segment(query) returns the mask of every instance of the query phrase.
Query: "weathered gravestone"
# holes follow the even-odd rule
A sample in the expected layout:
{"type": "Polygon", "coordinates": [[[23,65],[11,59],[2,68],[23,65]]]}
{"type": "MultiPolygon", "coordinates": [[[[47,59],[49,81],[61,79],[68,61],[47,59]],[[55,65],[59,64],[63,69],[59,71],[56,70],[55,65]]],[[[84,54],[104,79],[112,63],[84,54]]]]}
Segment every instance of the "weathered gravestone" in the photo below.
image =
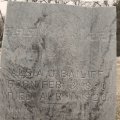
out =
{"type": "Polygon", "coordinates": [[[115,89],[115,76],[116,42],[116,10],[114,7],[110,8],[85,8],[74,6],[28,3],[23,3],[9,2],[7,10],[7,14],[5,26],[2,54],[1,88],[0,115],[1,120],[115,120],[115,98],[116,94],[115,89]]]}

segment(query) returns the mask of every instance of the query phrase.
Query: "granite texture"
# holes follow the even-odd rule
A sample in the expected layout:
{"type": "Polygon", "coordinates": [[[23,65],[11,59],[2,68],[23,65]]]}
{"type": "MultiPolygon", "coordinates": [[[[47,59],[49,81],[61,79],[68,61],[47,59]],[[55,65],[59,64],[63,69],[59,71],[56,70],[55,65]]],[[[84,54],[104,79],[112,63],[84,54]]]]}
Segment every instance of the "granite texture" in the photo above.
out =
{"type": "Polygon", "coordinates": [[[116,93],[116,74],[115,70],[116,56],[116,11],[115,7],[107,8],[84,8],[75,6],[55,5],[46,4],[26,3],[9,2],[7,10],[7,16],[6,18],[2,52],[1,72],[0,87],[0,120],[115,120],[116,98],[115,99],[116,93]]]}

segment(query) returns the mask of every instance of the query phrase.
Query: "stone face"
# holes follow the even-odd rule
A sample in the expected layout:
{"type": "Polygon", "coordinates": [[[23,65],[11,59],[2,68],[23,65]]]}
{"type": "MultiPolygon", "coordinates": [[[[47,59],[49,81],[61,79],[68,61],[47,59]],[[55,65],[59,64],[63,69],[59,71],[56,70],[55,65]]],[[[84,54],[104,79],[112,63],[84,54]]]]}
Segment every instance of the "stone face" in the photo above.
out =
{"type": "Polygon", "coordinates": [[[115,120],[115,99],[116,93],[115,89],[116,75],[115,71],[116,53],[116,10],[114,7],[108,8],[83,8],[75,6],[56,5],[29,3],[23,3],[9,2],[7,10],[7,15],[6,19],[2,52],[2,63],[0,91],[0,120],[115,120]]]}

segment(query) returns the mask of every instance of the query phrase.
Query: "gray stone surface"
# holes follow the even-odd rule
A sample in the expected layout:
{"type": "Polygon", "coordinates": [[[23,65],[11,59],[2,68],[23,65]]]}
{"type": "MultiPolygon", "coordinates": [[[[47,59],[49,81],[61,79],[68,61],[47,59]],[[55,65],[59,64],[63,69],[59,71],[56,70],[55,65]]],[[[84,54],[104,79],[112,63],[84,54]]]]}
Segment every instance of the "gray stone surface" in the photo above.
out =
{"type": "Polygon", "coordinates": [[[115,66],[116,60],[116,10],[114,7],[108,8],[83,8],[75,6],[56,5],[29,3],[19,3],[9,2],[7,10],[7,15],[6,19],[2,52],[2,62],[0,94],[0,120],[115,120],[115,103],[116,90],[115,92],[116,77],[115,66]]]}

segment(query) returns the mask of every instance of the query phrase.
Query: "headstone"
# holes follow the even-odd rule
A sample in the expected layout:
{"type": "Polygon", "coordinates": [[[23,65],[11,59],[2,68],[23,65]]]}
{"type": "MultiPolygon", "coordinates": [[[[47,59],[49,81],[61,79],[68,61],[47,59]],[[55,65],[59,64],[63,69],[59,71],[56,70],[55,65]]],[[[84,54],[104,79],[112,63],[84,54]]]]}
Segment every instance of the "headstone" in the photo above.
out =
{"type": "Polygon", "coordinates": [[[0,115],[0,120],[115,120],[115,101],[116,93],[115,88],[116,76],[115,69],[116,59],[116,11],[115,7],[88,8],[75,6],[57,5],[47,4],[25,3],[9,2],[7,10],[7,16],[6,18],[2,52],[2,64],[1,62],[2,69],[1,74],[0,115]]]}

